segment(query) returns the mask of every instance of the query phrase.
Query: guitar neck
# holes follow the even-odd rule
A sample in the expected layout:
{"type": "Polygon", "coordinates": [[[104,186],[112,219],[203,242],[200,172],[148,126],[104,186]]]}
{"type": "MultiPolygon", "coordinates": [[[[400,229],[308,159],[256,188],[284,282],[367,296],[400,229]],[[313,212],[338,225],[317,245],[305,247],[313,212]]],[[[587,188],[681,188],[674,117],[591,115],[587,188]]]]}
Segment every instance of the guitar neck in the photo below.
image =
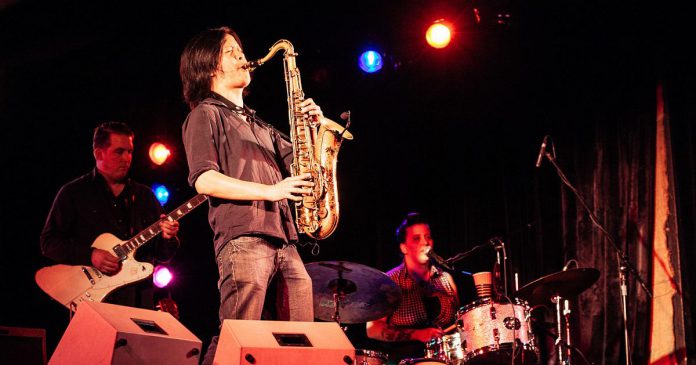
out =
{"type": "Polygon", "coordinates": [[[203,194],[198,194],[181,205],[166,216],[143,230],[127,241],[113,249],[118,255],[120,257],[125,257],[132,252],[162,232],[160,225],[161,220],[177,221],[202,203],[207,200],[207,196],[203,194]]]}

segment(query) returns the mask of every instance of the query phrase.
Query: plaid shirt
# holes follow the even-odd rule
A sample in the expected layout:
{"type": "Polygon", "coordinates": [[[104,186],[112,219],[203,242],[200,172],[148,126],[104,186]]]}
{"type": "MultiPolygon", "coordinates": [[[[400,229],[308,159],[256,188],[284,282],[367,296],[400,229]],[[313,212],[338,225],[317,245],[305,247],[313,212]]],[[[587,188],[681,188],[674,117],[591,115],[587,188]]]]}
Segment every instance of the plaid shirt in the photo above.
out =
{"type": "Polygon", "coordinates": [[[416,328],[422,328],[436,326],[444,328],[455,322],[457,311],[459,307],[459,300],[454,289],[450,284],[452,279],[449,273],[442,271],[435,266],[431,266],[431,274],[428,282],[420,283],[414,280],[408,273],[406,266],[402,264],[386,273],[402,290],[402,299],[396,310],[389,317],[386,321],[394,326],[416,328]],[[438,313],[428,313],[426,303],[429,299],[439,304],[438,313]]]}

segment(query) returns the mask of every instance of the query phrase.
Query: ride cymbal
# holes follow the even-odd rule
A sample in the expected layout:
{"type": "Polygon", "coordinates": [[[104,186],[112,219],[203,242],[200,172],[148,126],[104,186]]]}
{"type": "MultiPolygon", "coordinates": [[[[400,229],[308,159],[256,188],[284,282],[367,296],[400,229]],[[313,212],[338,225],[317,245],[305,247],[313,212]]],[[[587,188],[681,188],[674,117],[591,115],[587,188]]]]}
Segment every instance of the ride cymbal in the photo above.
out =
{"type": "Polygon", "coordinates": [[[333,321],[336,312],[334,294],[338,294],[340,298],[338,310],[340,322],[348,324],[363,323],[381,318],[393,312],[401,301],[401,290],[385,273],[365,265],[344,261],[309,262],[305,266],[313,282],[313,291],[314,313],[315,318],[327,321],[333,321]]]}
{"type": "Polygon", "coordinates": [[[514,297],[519,297],[526,300],[531,305],[544,304],[552,301],[553,296],[559,296],[563,298],[571,298],[578,295],[593,285],[599,277],[599,270],[592,268],[574,268],[550,274],[535,280],[527,284],[514,293],[514,297]]]}

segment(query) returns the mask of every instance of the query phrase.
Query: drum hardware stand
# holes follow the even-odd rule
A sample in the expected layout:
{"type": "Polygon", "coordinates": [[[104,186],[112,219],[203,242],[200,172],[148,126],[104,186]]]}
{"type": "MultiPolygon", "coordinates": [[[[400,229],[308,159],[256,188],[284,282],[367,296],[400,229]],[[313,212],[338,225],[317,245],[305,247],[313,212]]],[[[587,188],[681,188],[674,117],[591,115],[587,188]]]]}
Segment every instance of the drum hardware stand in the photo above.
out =
{"type": "MultiPolygon", "coordinates": [[[[555,147],[551,141],[552,153],[546,152],[546,141],[551,137],[547,135],[544,139],[536,167],[540,167],[541,157],[546,157],[554,167],[561,180],[571,191],[587,213],[591,220],[605,236],[610,245],[616,252],[619,264],[619,272],[620,292],[623,315],[624,337],[624,346],[626,365],[631,365],[630,354],[630,348],[628,335],[627,302],[626,298],[628,293],[626,281],[626,273],[631,273],[638,282],[649,298],[653,297],[652,293],[645,282],[637,271],[630,262],[626,254],[620,249],[592,211],[574,186],[572,185],[556,162],[555,157],[555,147]]],[[[560,309],[559,303],[556,303],[557,311],[560,309]]],[[[558,313],[556,317],[561,317],[558,313]]]]}
{"type": "Polygon", "coordinates": [[[570,313],[571,315],[570,302],[566,298],[563,302],[564,303],[563,316],[564,317],[566,334],[565,343],[567,350],[567,360],[570,365],[571,361],[571,357],[572,353],[571,350],[572,346],[571,341],[570,320],[571,322],[570,313]]]}
{"type": "Polygon", "coordinates": [[[502,275],[503,287],[502,293],[497,292],[496,294],[499,298],[508,296],[507,266],[507,257],[505,248],[505,244],[499,237],[494,237],[489,241],[494,247],[496,251],[496,259],[497,271],[494,275],[497,285],[501,275],[502,275]],[[502,252],[502,263],[501,260],[501,250],[502,252]],[[499,271],[502,266],[502,273],[499,271]]]}
{"type": "MultiPolygon", "coordinates": [[[[342,268],[338,270],[338,278],[331,281],[327,288],[333,292],[334,313],[331,318],[340,326],[341,325],[340,318],[340,305],[341,301],[345,299],[346,295],[355,292],[357,289],[356,285],[352,282],[343,278],[343,272],[350,272],[353,270],[346,268],[342,268]]],[[[340,327],[345,331],[348,327],[340,327]]]]}
{"type": "Polygon", "coordinates": [[[570,336],[570,314],[571,312],[568,300],[564,300],[560,295],[556,294],[550,300],[555,304],[556,308],[557,336],[555,342],[556,350],[558,357],[559,363],[563,365],[571,365],[571,352],[570,347],[571,343],[570,336]],[[563,310],[561,310],[561,302],[563,302],[563,310]],[[563,338],[563,334],[565,331],[565,341],[563,338]]]}
{"type": "Polygon", "coordinates": [[[325,263],[321,265],[337,271],[337,278],[329,281],[326,287],[332,293],[334,313],[332,314],[331,319],[337,323],[344,331],[347,330],[347,327],[341,327],[340,316],[340,302],[345,299],[347,294],[353,293],[357,291],[357,286],[351,281],[343,278],[343,272],[349,273],[353,271],[349,268],[345,267],[340,263],[336,264],[325,263]]]}

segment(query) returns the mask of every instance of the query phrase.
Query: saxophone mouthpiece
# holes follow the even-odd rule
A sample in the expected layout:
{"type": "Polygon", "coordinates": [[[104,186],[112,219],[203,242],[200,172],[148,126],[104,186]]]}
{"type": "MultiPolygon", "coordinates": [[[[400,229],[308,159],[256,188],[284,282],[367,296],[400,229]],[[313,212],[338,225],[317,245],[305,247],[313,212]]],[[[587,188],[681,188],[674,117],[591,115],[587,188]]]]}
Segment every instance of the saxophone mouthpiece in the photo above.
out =
{"type": "Polygon", "coordinates": [[[252,71],[256,68],[262,64],[259,60],[254,60],[256,61],[250,61],[242,66],[243,69],[248,69],[246,70],[252,71]]]}

